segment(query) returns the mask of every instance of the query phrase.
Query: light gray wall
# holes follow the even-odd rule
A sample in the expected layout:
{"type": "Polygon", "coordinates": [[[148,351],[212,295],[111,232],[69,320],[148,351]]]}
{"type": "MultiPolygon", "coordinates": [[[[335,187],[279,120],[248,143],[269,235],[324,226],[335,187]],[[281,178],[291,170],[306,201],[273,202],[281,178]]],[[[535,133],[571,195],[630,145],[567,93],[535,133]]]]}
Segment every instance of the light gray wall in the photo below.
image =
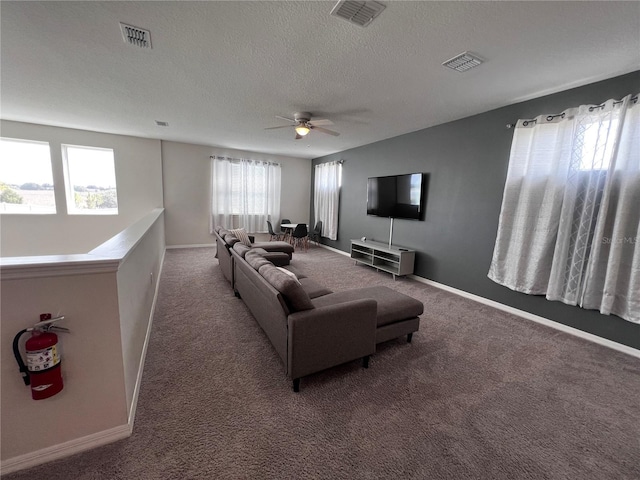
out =
{"type": "Polygon", "coordinates": [[[8,121],[2,121],[0,134],[4,137],[50,142],[57,209],[57,213],[52,215],[28,215],[2,214],[0,220],[2,224],[0,242],[1,256],[18,256],[86,253],[139,219],[155,208],[163,207],[162,180],[162,167],[160,141],[126,136],[8,121]],[[116,176],[118,192],[118,215],[67,215],[62,163],[61,144],[81,145],[110,148],[114,150],[116,176]]]}
{"type": "Polygon", "coordinates": [[[430,173],[425,221],[394,220],[393,243],[417,250],[416,275],[508,305],[632,347],[640,348],[640,326],[616,317],[548,301],[543,297],[516,293],[491,281],[487,277],[495,240],[513,131],[504,126],[521,118],[532,118],[543,113],[558,113],[569,107],[600,102],[640,91],[640,71],[630,74],[521,103],[314,160],[314,164],[342,159],[344,163],[338,241],[322,240],[329,245],[344,251],[350,251],[350,239],[364,237],[388,242],[389,219],[366,216],[366,185],[368,177],[417,172],[430,173]]]}
{"type": "Polygon", "coordinates": [[[158,218],[122,261],[117,273],[118,302],[125,385],[128,412],[130,416],[134,406],[136,385],[139,389],[144,360],[144,351],[147,340],[147,335],[150,330],[156,290],[165,249],[164,218],[162,214],[158,218]]]}
{"type": "Polygon", "coordinates": [[[297,222],[309,223],[311,160],[305,159],[272,155],[199,145],[162,141],[162,147],[166,242],[167,246],[209,244],[215,243],[209,231],[210,201],[211,155],[277,162],[281,164],[282,172],[281,211],[282,215],[297,222]]]}

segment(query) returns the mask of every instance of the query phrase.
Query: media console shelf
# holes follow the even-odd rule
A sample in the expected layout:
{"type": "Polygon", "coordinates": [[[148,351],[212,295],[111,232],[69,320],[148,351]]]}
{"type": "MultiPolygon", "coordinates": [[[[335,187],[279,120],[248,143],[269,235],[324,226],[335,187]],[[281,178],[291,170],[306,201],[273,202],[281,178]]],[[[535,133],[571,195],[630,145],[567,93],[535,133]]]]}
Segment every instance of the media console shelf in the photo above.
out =
{"type": "Polygon", "coordinates": [[[394,246],[390,247],[386,244],[373,241],[351,240],[351,258],[358,262],[392,274],[394,279],[397,276],[412,274],[414,269],[415,251],[394,246]]]}

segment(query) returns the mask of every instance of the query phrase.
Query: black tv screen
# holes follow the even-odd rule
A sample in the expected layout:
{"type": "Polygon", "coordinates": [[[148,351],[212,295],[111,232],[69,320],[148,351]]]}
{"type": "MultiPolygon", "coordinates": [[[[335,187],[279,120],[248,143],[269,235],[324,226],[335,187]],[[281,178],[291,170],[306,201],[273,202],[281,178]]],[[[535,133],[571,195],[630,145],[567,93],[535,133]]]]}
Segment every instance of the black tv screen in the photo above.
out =
{"type": "Polygon", "coordinates": [[[426,185],[426,174],[420,173],[413,173],[400,175],[369,178],[367,188],[367,214],[376,216],[420,220],[424,220],[424,204],[426,185]]]}

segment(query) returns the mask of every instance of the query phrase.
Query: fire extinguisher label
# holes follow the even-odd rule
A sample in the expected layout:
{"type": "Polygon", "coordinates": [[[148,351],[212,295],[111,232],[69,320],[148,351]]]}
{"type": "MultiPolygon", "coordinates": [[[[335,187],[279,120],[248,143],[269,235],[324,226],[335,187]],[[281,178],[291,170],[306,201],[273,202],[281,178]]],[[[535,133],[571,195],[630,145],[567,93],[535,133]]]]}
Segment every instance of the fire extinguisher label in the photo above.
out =
{"type": "Polygon", "coordinates": [[[29,371],[42,371],[53,367],[60,363],[60,356],[57,349],[57,344],[52,346],[38,351],[27,351],[27,366],[29,371]]]}

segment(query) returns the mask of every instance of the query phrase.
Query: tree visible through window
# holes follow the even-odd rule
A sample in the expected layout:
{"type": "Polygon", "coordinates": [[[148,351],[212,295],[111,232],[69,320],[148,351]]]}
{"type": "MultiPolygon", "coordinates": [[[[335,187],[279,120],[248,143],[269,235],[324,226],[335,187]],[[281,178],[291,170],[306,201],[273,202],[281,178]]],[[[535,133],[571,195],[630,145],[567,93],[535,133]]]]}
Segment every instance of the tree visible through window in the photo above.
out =
{"type": "Polygon", "coordinates": [[[117,192],[115,170],[114,153],[112,149],[81,146],[62,145],[66,182],[67,206],[69,214],[118,214],[117,192]]]}

